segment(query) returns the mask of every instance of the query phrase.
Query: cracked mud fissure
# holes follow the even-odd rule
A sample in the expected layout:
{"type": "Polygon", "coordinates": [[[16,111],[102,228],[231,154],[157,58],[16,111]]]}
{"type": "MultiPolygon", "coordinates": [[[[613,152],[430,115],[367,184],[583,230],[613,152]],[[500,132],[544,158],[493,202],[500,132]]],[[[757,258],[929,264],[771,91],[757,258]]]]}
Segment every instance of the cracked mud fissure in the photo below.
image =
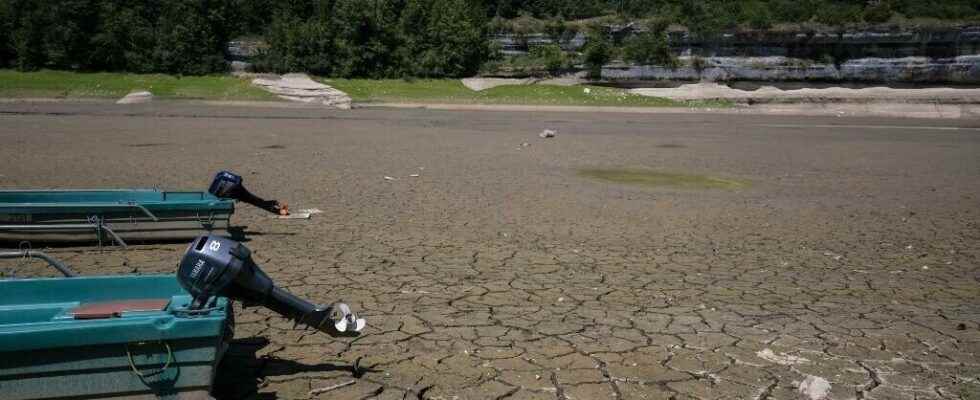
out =
{"type": "MultiPolygon", "coordinates": [[[[363,337],[340,340],[302,329],[264,309],[236,307],[236,334],[216,383],[216,397],[304,399],[314,390],[357,379],[357,383],[313,396],[326,399],[711,399],[792,399],[807,375],[828,380],[833,399],[967,399],[980,397],[980,260],[980,138],[968,122],[943,122],[960,130],[914,129],[937,121],[760,116],[563,114],[369,109],[345,112],[256,108],[240,119],[241,109],[173,104],[121,109],[98,105],[4,105],[0,105],[0,188],[55,187],[151,187],[202,191],[215,171],[226,168],[241,173],[255,194],[288,201],[292,207],[323,210],[310,220],[278,220],[240,204],[232,222],[244,228],[256,261],[278,284],[315,302],[345,301],[369,321],[363,337]],[[693,190],[600,182],[577,175],[582,167],[659,170],[751,181],[752,186],[730,190],[693,190]],[[545,127],[561,132],[555,139],[536,138],[545,127]],[[349,365],[359,357],[361,369],[355,375],[349,365]]],[[[46,250],[84,275],[173,272],[184,243],[133,244],[128,251],[59,246],[46,250]]],[[[41,264],[0,262],[0,269],[24,276],[54,276],[41,264]]]]}

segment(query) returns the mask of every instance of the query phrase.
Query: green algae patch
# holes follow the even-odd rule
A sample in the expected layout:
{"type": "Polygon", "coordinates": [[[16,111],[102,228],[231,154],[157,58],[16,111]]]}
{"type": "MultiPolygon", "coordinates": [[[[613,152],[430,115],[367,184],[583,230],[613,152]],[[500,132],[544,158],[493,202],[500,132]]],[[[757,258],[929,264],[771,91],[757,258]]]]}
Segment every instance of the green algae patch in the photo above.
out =
{"type": "Polygon", "coordinates": [[[634,169],[580,169],[577,174],[584,177],[607,182],[653,187],[665,187],[687,189],[737,189],[747,187],[748,183],[743,181],[700,175],[673,173],[634,169]]]}

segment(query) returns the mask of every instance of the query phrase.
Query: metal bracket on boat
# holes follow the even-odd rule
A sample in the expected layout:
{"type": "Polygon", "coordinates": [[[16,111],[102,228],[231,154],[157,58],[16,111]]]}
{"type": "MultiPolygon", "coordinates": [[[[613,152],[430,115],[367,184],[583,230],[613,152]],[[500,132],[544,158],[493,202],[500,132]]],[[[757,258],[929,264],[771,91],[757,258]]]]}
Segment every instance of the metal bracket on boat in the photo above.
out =
{"type": "Polygon", "coordinates": [[[205,230],[209,231],[213,230],[215,215],[213,211],[209,213],[207,218],[202,218],[200,214],[198,214],[198,221],[202,226],[205,230]]]}
{"type": "Polygon", "coordinates": [[[159,222],[159,218],[154,215],[151,211],[144,206],[138,203],[134,202],[127,202],[128,205],[139,209],[144,213],[152,220],[155,222],[159,222]]]}
{"type": "Polygon", "coordinates": [[[75,272],[62,262],[40,251],[34,251],[29,247],[14,251],[0,251],[0,259],[29,258],[35,258],[43,260],[67,277],[76,277],[77,273],[75,272]]]}
{"type": "MultiPolygon", "coordinates": [[[[141,378],[144,378],[161,374],[167,370],[174,360],[173,352],[170,346],[167,342],[164,341],[160,342],[164,345],[167,351],[168,358],[163,367],[158,370],[148,373],[140,372],[137,368],[133,359],[132,353],[130,350],[130,345],[126,343],[126,351],[128,358],[129,364],[134,374],[141,378]]],[[[137,342],[136,345],[145,345],[145,342],[137,342]]]]}
{"type": "Polygon", "coordinates": [[[88,221],[95,228],[97,236],[99,248],[102,249],[102,232],[104,231],[118,244],[124,249],[128,247],[124,240],[118,235],[104,222],[104,218],[99,216],[94,215],[88,217],[88,221]]]}

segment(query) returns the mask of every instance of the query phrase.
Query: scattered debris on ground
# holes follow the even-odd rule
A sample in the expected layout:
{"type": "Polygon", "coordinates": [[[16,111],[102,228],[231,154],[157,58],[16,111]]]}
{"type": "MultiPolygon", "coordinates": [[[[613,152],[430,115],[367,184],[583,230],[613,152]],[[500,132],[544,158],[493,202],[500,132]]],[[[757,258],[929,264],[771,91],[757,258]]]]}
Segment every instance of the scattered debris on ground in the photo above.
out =
{"type": "Polygon", "coordinates": [[[117,101],[116,104],[141,104],[148,103],[154,100],[154,97],[152,93],[148,91],[135,91],[137,92],[132,92],[117,101]]]}
{"type": "Polygon", "coordinates": [[[770,362],[782,365],[795,365],[807,363],[810,361],[805,358],[790,355],[783,353],[777,354],[772,350],[767,348],[755,353],[760,358],[770,362]]]}
{"type": "Polygon", "coordinates": [[[311,219],[312,215],[322,213],[322,211],[315,208],[305,209],[298,210],[287,215],[278,215],[274,218],[281,219],[311,219]]]}
{"type": "Polygon", "coordinates": [[[309,396],[312,396],[320,394],[341,388],[355,384],[357,380],[352,380],[321,388],[314,389],[309,392],[309,396]]]}

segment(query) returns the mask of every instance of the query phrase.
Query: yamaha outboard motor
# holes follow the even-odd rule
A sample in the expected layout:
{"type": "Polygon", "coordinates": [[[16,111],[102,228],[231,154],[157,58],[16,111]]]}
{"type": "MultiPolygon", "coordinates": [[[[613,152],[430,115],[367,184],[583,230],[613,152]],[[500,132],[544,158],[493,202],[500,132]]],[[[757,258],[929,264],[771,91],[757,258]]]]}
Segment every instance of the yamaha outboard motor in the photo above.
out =
{"type": "Polygon", "coordinates": [[[242,201],[278,215],[289,215],[288,206],[275,200],[264,200],[248,191],[244,186],[242,177],[229,171],[220,171],[214,178],[208,190],[213,195],[220,198],[227,198],[242,201]]]}
{"type": "Polygon", "coordinates": [[[180,285],[194,297],[191,309],[202,309],[213,296],[220,295],[243,302],[247,305],[262,305],[299,324],[303,324],[334,336],[357,336],[366,324],[365,319],[359,319],[345,303],[335,303],[329,306],[317,306],[297,297],[273,284],[269,277],[253,262],[250,250],[240,243],[223,237],[203,235],[197,238],[189,245],[178,267],[177,277],[180,285]]]}

